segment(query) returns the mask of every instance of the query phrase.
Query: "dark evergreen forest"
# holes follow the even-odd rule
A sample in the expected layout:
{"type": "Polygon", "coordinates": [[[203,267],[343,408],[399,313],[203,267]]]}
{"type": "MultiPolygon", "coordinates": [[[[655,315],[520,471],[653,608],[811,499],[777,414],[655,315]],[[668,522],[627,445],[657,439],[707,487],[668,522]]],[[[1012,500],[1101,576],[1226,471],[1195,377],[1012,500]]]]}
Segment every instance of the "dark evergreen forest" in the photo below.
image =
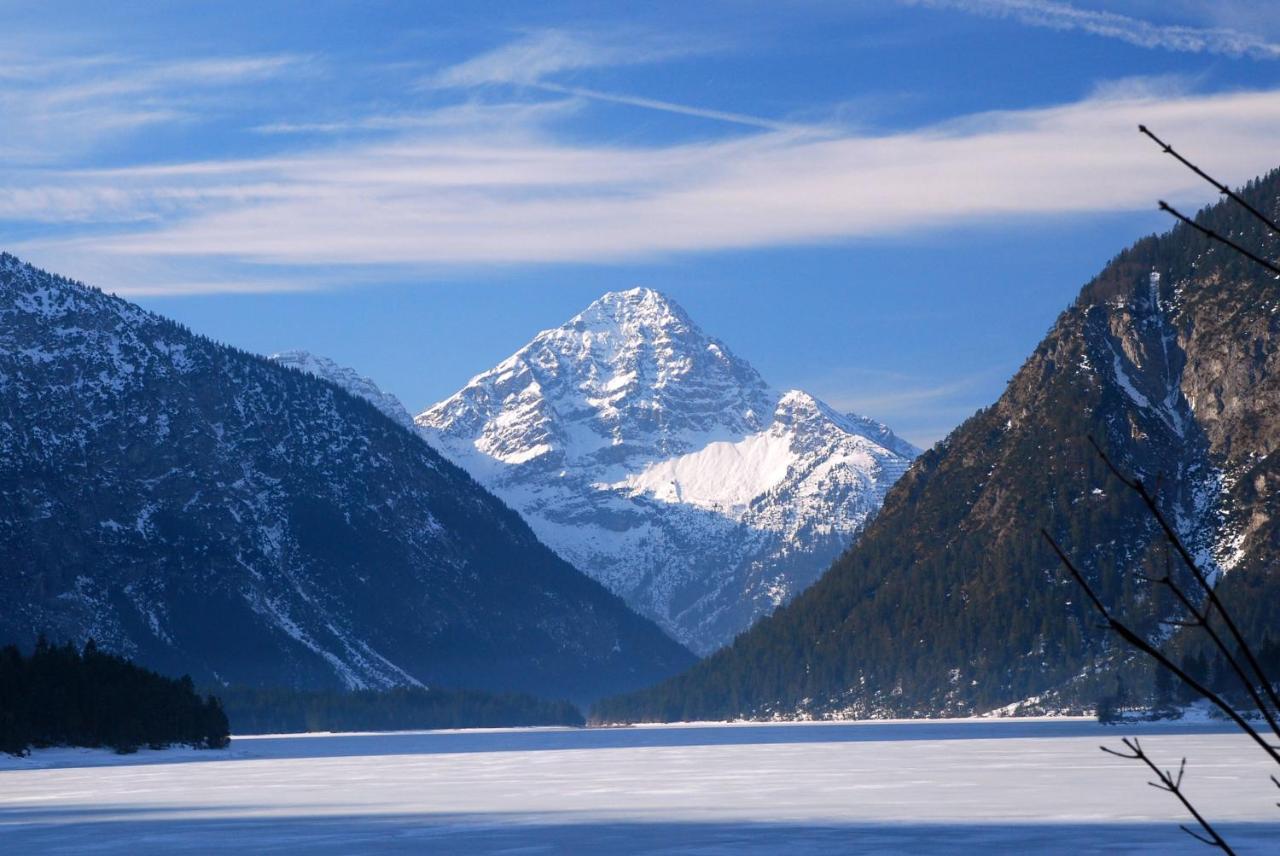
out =
{"type": "Polygon", "coordinates": [[[234,731],[241,734],[329,731],[372,731],[561,725],[578,726],[585,724],[581,712],[569,701],[549,701],[522,694],[495,694],[472,690],[408,688],[402,687],[381,691],[368,690],[352,692],[241,688],[219,691],[234,731]]]}
{"type": "Polygon", "coordinates": [[[81,652],[71,645],[52,645],[41,638],[29,657],[11,645],[0,650],[0,751],[21,755],[33,748],[60,746],[109,747],[120,753],[131,753],[144,746],[154,749],[183,744],[201,748],[223,748],[229,744],[229,724],[217,697],[197,695],[190,677],[172,679],[135,665],[124,658],[99,651],[91,639],[81,652]]]}
{"type": "Polygon", "coordinates": [[[379,691],[303,691],[281,688],[219,688],[216,695],[198,693],[190,677],[169,678],[98,649],[92,639],[80,650],[70,644],[54,645],[41,638],[28,656],[12,645],[0,649],[0,752],[23,756],[32,749],[62,746],[107,747],[121,753],[180,745],[202,748],[223,748],[229,745],[232,727],[238,733],[285,733],[327,731],[365,731],[532,726],[583,726],[583,714],[569,701],[551,701],[517,693],[496,694],[477,690],[402,687],[379,691]]]}

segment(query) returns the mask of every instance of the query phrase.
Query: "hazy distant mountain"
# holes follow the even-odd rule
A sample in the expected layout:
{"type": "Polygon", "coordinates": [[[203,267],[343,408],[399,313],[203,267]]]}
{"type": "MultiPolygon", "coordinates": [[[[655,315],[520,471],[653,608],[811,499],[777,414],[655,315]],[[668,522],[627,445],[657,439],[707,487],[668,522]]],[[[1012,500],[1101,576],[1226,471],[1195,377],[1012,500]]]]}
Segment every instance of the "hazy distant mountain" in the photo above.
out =
{"type": "MultiPolygon", "coordinates": [[[[994,405],[974,416],[918,461],[887,497],[883,509],[856,544],[814,587],[725,650],[663,686],[603,704],[598,713],[609,720],[791,715],[902,715],[971,713],[1017,703],[1090,705],[1115,687],[1114,668],[1125,668],[1134,698],[1151,672],[1127,667],[1129,649],[1115,643],[1040,537],[1045,526],[1076,558],[1106,601],[1152,638],[1169,637],[1172,595],[1141,580],[1179,569],[1151,518],[1113,477],[1086,442],[1091,434],[1107,447],[1121,468],[1145,479],[1204,566],[1221,579],[1221,594],[1258,646],[1280,637],[1280,522],[1275,503],[1280,464],[1280,283],[1257,265],[1180,225],[1166,235],[1144,239],[1117,257],[1067,309],[994,405]]],[[[1272,258],[1280,258],[1280,241],[1232,203],[1222,203],[1200,215],[1210,227],[1272,258]]],[[[1254,205],[1274,214],[1280,210],[1280,171],[1245,190],[1254,205]]],[[[1189,640],[1175,633],[1169,645],[1178,657],[1189,640]]]]}
{"type": "Polygon", "coordinates": [[[269,356],[272,362],[302,371],[336,384],[352,395],[367,400],[385,415],[409,430],[417,431],[412,416],[397,397],[380,389],[375,382],[348,367],[342,366],[329,358],[301,350],[292,350],[269,356]]]}
{"type": "Polygon", "coordinates": [[[398,421],[325,380],[210,341],[124,301],[22,264],[7,254],[0,257],[0,642],[30,643],[42,630],[54,638],[96,638],[100,645],[171,673],[190,672],[198,681],[352,687],[418,683],[518,690],[580,699],[658,678],[692,662],[690,654],[539,543],[522,520],[398,421]]]}
{"type": "Polygon", "coordinates": [[[903,473],[917,450],[871,420],[839,414],[803,391],[773,391],[751,366],[700,330],[678,306],[654,290],[636,289],[603,296],[561,327],[539,333],[528,345],[416,418],[431,442],[524,515],[542,541],[698,652],[713,650],[813,582],[879,506],[886,490],[903,473]]]}

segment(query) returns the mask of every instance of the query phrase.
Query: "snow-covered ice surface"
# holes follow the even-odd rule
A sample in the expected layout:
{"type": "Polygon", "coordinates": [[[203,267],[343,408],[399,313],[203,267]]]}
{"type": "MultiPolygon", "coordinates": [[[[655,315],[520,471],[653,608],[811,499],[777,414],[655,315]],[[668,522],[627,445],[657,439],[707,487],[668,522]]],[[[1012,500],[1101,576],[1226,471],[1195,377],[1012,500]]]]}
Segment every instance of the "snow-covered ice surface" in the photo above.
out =
{"type": "Polygon", "coordinates": [[[1149,787],[1138,765],[1101,754],[1097,745],[1138,733],[1153,756],[1169,765],[1188,755],[1187,789],[1198,805],[1226,831],[1241,853],[1274,853],[1280,838],[1280,815],[1261,755],[1245,738],[1203,725],[1149,725],[1104,728],[1086,720],[696,725],[583,730],[555,729],[242,737],[221,753],[178,750],[122,757],[90,750],[48,750],[26,759],[0,759],[0,850],[12,853],[159,853],[238,852],[328,854],[361,852],[678,854],[871,853],[1202,853],[1201,847],[1176,829],[1184,819],[1172,798],[1149,787]]]}

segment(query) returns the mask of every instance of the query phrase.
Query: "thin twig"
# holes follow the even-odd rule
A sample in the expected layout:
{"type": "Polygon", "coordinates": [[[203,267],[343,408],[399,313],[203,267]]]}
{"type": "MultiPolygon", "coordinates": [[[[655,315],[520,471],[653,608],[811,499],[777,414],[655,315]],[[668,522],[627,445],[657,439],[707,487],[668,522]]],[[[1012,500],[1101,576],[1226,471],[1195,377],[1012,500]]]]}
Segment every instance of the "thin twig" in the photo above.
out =
{"type": "MultiPolygon", "coordinates": [[[[1237,648],[1244,657],[1275,711],[1280,712],[1280,696],[1230,614],[1222,604],[1213,585],[1192,557],[1176,532],[1160,510],[1153,498],[1140,480],[1126,477],[1093,437],[1089,435],[1087,440],[1114,476],[1138,495],[1163,531],[1168,542],[1172,545],[1207,597],[1209,606],[1202,615],[1207,624],[1215,609],[1221,618],[1237,648]]],[[[1266,707],[1260,703],[1259,708],[1267,718],[1273,732],[1280,738],[1280,729],[1266,707]]],[[[1230,662],[1232,656],[1224,644],[1219,643],[1219,647],[1230,662]]],[[[1250,686],[1254,683],[1242,677],[1243,682],[1250,686]]]]}
{"type": "Polygon", "coordinates": [[[1185,216],[1162,199],[1159,203],[1160,209],[1169,213],[1176,218],[1190,226],[1212,240],[1218,241],[1266,268],[1275,274],[1280,275],[1280,267],[1248,250],[1231,240],[1185,216]]]}
{"type": "Polygon", "coordinates": [[[1186,685],[1215,705],[1242,730],[1250,736],[1276,763],[1280,765],[1280,752],[1266,741],[1247,720],[1218,694],[1201,683],[1185,671],[1160,650],[1115,617],[1103,603],[1080,571],[1046,530],[1041,529],[1042,535],[1107,624],[1110,629],[1136,649],[1147,655],[1176,676],[1186,685]]]}
{"type": "Polygon", "coordinates": [[[1139,131],[1161,146],[1163,150],[1213,186],[1221,193],[1244,208],[1268,227],[1273,232],[1280,234],[1280,226],[1233,191],[1226,185],[1216,180],[1184,157],[1158,137],[1144,125],[1139,124],[1139,131]]]}
{"type": "Polygon", "coordinates": [[[1219,848],[1225,853],[1234,855],[1234,851],[1212,826],[1199,812],[1182,791],[1182,783],[1185,773],[1186,761],[1183,757],[1176,777],[1168,770],[1161,770],[1142,748],[1137,738],[1126,738],[1121,741],[1131,752],[1126,753],[1111,749],[1105,746],[1100,747],[1104,752],[1128,760],[1138,760],[1145,764],[1157,777],[1157,782],[1147,782],[1153,787],[1171,793],[1177,798],[1205,832],[1203,836],[1185,825],[1178,827],[1200,842],[1219,848]]]}
{"type": "Polygon", "coordinates": [[[1231,668],[1244,689],[1266,720],[1273,732],[1280,738],[1280,725],[1237,659],[1228,648],[1225,642],[1212,625],[1207,610],[1202,613],[1170,575],[1166,576],[1156,582],[1171,591],[1186,611],[1196,618],[1193,622],[1160,622],[1177,626],[1202,628],[1231,668]]]}

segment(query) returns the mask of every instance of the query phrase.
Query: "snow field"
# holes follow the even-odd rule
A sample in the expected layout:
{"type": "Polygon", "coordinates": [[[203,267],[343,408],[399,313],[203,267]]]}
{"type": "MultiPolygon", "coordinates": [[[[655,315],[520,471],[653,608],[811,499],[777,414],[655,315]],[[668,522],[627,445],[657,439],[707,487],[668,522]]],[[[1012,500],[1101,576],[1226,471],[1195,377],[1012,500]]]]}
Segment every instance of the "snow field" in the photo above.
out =
{"type": "Polygon", "coordinates": [[[48,750],[32,758],[0,760],[0,841],[13,853],[382,852],[479,853],[953,853],[962,852],[1057,853],[1202,852],[1176,826],[1185,820],[1174,798],[1147,786],[1144,769],[1097,750],[1127,734],[1140,734],[1151,755],[1170,765],[1188,755],[1187,790],[1200,809],[1222,825],[1242,853],[1275,853],[1280,842],[1280,815],[1261,755],[1245,738],[1196,726],[1105,728],[1083,721],[837,724],[703,725],[584,730],[550,729],[237,738],[227,752],[145,752],[123,758],[89,750],[48,750]]]}

